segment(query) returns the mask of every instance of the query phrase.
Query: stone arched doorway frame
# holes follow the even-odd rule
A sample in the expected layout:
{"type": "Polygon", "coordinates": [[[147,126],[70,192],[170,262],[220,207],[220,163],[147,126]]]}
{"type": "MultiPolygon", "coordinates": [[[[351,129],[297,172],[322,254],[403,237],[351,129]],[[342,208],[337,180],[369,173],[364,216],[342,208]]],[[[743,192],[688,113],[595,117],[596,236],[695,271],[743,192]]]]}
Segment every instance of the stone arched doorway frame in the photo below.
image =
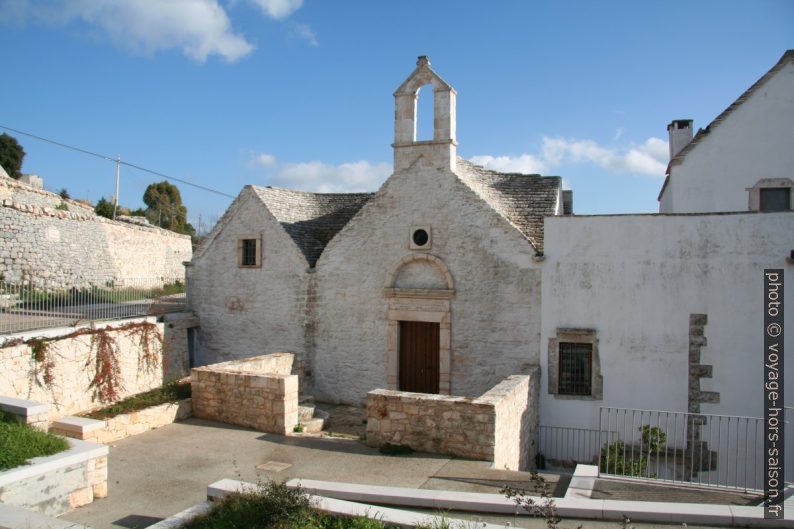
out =
{"type": "Polygon", "coordinates": [[[451,334],[450,301],[455,294],[453,278],[446,265],[439,257],[426,253],[413,253],[404,257],[389,275],[383,292],[388,304],[387,311],[388,330],[387,335],[387,388],[396,391],[399,387],[399,356],[400,352],[399,335],[399,321],[439,322],[439,393],[450,395],[451,351],[451,334]],[[396,287],[395,283],[401,270],[412,263],[417,262],[429,263],[434,266],[444,278],[447,288],[406,288],[396,287]]]}

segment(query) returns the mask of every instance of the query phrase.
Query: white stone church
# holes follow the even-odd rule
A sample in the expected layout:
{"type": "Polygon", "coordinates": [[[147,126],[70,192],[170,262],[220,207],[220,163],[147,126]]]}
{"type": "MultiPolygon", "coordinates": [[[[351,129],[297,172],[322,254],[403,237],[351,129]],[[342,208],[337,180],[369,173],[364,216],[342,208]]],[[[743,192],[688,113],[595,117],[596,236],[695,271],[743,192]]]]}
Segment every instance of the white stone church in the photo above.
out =
{"type": "MultiPolygon", "coordinates": [[[[560,177],[501,173],[472,164],[457,155],[455,90],[420,56],[417,67],[395,93],[394,172],[375,194],[322,194],[246,185],[188,266],[189,303],[200,319],[201,352],[195,363],[210,363],[281,351],[295,352],[303,391],[323,401],[361,405],[370,391],[378,388],[477,397],[509,375],[540,369],[539,393],[530,397],[542,427],[598,429],[601,406],[762,417],[762,289],[764,269],[794,270],[794,212],[794,50],[788,50],[777,64],[712,122],[693,136],[692,121],[678,119],[669,124],[671,159],[659,198],[660,214],[574,215],[572,193],[562,189],[560,177]],[[418,89],[431,84],[434,101],[434,139],[415,141],[418,89]]],[[[786,277],[785,296],[794,300],[794,277],[786,277]]],[[[794,308],[786,312],[786,328],[794,330],[794,308]]]]}

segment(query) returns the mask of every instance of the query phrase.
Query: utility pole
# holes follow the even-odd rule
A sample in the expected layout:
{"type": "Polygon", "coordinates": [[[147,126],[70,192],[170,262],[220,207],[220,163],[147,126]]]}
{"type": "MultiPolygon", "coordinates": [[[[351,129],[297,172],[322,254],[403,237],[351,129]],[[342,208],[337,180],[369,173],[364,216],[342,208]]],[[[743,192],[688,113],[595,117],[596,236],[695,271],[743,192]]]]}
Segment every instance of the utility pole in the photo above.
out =
{"type": "Polygon", "coordinates": [[[115,221],[118,206],[119,202],[119,193],[120,171],[120,164],[121,162],[120,155],[117,155],[116,166],[116,188],[114,206],[113,214],[113,218],[115,221]]]}

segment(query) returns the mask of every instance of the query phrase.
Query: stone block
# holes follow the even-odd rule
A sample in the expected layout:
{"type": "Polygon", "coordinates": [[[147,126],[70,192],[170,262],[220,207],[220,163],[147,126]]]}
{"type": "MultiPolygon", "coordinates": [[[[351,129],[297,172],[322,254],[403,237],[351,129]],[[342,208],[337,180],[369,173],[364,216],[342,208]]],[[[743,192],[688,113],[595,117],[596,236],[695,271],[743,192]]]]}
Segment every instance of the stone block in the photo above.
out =
{"type": "Polygon", "coordinates": [[[92,491],[94,499],[98,499],[107,497],[108,493],[107,480],[102,482],[98,483],[92,485],[92,491]]]}
{"type": "Polygon", "coordinates": [[[74,491],[69,494],[69,505],[71,509],[73,509],[89,504],[93,501],[94,495],[92,486],[81,488],[74,491]]]}

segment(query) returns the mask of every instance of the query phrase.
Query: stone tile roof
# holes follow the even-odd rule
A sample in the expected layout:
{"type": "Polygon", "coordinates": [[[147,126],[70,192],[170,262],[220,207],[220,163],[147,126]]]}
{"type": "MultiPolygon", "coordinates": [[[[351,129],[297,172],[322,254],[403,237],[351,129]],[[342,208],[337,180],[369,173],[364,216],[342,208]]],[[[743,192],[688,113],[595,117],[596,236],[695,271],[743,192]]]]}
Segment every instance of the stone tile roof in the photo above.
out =
{"type": "Polygon", "coordinates": [[[677,165],[681,163],[689,152],[695,148],[712,130],[727,118],[754,93],[773,76],[786,65],[794,62],[794,48],[786,51],[778,62],[764,75],[760,78],[742,94],[729,106],[704,128],[700,128],[690,142],[675,156],[669,162],[666,173],[666,177],[658,196],[658,200],[660,200],[669,181],[670,177],[670,171],[673,165],[677,165]]]}
{"type": "Polygon", "coordinates": [[[310,266],[314,267],[326,245],[350,220],[373,195],[373,193],[315,193],[268,187],[250,186],[300,249],[310,266]]]}
{"type": "Polygon", "coordinates": [[[556,176],[544,177],[536,174],[502,173],[486,169],[458,157],[456,173],[460,179],[497,212],[519,230],[540,255],[543,251],[543,217],[555,215],[559,193],[562,187],[561,178],[556,176]]]}

